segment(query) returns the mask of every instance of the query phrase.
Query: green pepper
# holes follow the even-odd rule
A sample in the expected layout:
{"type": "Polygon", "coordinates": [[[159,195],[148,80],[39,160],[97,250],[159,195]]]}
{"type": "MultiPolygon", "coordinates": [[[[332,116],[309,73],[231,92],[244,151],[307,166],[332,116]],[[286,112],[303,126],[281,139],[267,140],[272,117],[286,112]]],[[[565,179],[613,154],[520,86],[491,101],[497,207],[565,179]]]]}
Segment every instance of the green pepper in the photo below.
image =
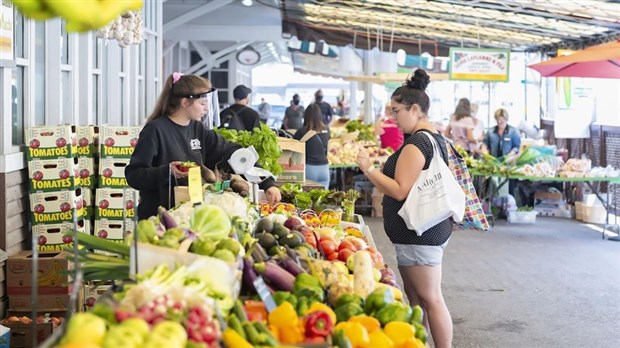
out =
{"type": "Polygon", "coordinates": [[[428,342],[427,341],[427,335],[426,328],[422,325],[416,322],[413,323],[413,324],[416,330],[415,335],[415,337],[422,341],[424,343],[428,342]]]}
{"type": "Polygon", "coordinates": [[[308,288],[303,288],[295,291],[294,296],[298,299],[302,298],[306,298],[310,302],[324,302],[325,296],[323,288],[319,287],[306,287],[308,288]]]}
{"type": "Polygon", "coordinates": [[[294,292],[298,292],[296,291],[306,288],[318,288],[322,289],[319,279],[307,273],[302,273],[296,276],[294,283],[294,292]]]}
{"type": "Polygon", "coordinates": [[[284,302],[288,302],[290,303],[295,307],[297,303],[297,299],[294,295],[289,292],[283,291],[276,291],[272,296],[275,302],[278,306],[284,302]]]}
{"type": "Polygon", "coordinates": [[[305,313],[309,308],[309,302],[307,298],[306,297],[302,297],[298,299],[298,301],[296,309],[298,316],[302,316],[306,314],[305,313]]]}
{"type": "Polygon", "coordinates": [[[337,330],[332,333],[332,345],[333,347],[342,348],[353,348],[353,347],[350,341],[345,334],[343,330],[337,330]]]}
{"type": "Polygon", "coordinates": [[[358,315],[365,313],[364,312],[361,306],[356,303],[350,302],[336,308],[335,312],[337,320],[337,322],[342,322],[347,321],[350,317],[358,315]]]}
{"type": "Polygon", "coordinates": [[[399,303],[391,303],[382,308],[376,313],[375,318],[379,320],[382,326],[384,326],[388,323],[394,321],[411,322],[412,314],[413,312],[410,306],[399,303]]]}
{"type": "Polygon", "coordinates": [[[411,321],[412,325],[414,322],[420,324],[422,324],[423,318],[423,312],[422,308],[418,305],[417,305],[412,308],[413,310],[413,312],[411,321]]]}
{"type": "Polygon", "coordinates": [[[383,308],[387,305],[394,303],[395,301],[392,291],[385,287],[381,287],[383,288],[376,289],[371,293],[367,297],[364,306],[364,310],[365,314],[370,315],[378,311],[383,308]]]}
{"type": "Polygon", "coordinates": [[[342,295],[336,302],[335,307],[336,308],[337,308],[345,304],[350,303],[355,303],[361,306],[362,306],[363,302],[363,298],[361,296],[354,294],[348,294],[350,293],[342,295]]]}

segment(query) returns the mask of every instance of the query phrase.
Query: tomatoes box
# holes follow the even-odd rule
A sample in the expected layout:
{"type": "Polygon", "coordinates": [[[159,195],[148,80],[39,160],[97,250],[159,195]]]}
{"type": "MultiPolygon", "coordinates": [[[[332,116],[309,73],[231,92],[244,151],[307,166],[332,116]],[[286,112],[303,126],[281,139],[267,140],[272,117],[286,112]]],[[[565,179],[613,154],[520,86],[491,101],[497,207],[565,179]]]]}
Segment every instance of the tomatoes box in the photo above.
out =
{"type": "Polygon", "coordinates": [[[99,131],[98,126],[88,125],[90,126],[76,126],[77,152],[77,157],[87,157],[91,158],[95,156],[98,151],[98,133],[99,131]]]}
{"type": "Polygon", "coordinates": [[[125,167],[129,164],[130,158],[116,158],[108,157],[106,158],[101,158],[99,165],[99,175],[98,186],[102,188],[125,188],[129,186],[125,177],[125,167]]]}
{"type": "Polygon", "coordinates": [[[101,158],[109,157],[122,158],[130,158],[136,146],[141,128],[139,127],[127,127],[105,126],[101,126],[99,136],[100,141],[99,148],[101,158]]]}
{"type": "MultiPolygon", "coordinates": [[[[69,294],[70,279],[66,271],[69,270],[72,264],[68,261],[69,254],[63,250],[56,252],[39,252],[38,257],[38,295],[46,295],[69,294]]],[[[30,250],[19,252],[8,258],[6,265],[7,277],[6,284],[8,296],[21,295],[31,295],[32,281],[33,252],[30,250]]]]}
{"type": "MultiPolygon", "coordinates": [[[[78,293],[77,299],[73,301],[71,299],[71,294],[43,295],[39,295],[35,304],[35,307],[39,313],[50,312],[60,312],[68,310],[77,311],[78,308],[82,309],[83,303],[83,291],[80,285],[80,289],[77,289],[78,293]]],[[[9,311],[31,311],[32,307],[31,294],[21,295],[9,296],[9,311]]]]}
{"type": "MultiPolygon", "coordinates": [[[[132,233],[134,229],[134,225],[133,220],[129,219],[121,220],[115,220],[102,219],[98,220],[95,220],[94,229],[92,234],[100,238],[121,243],[125,243],[125,235],[128,235],[132,233]]],[[[98,250],[94,251],[101,254],[109,254],[98,250]]]]}
{"type": "Polygon", "coordinates": [[[77,187],[75,177],[78,166],[78,158],[72,158],[46,159],[36,159],[28,162],[29,176],[28,184],[30,193],[66,190],[73,190],[77,187]]]}
{"type": "Polygon", "coordinates": [[[97,302],[97,300],[107,292],[111,290],[112,284],[101,282],[92,282],[88,284],[85,284],[84,289],[84,310],[88,311],[88,310],[92,309],[97,302]]]}
{"type": "Polygon", "coordinates": [[[26,157],[28,160],[35,159],[52,159],[73,157],[77,155],[77,142],[75,126],[67,125],[53,127],[47,126],[28,127],[25,131],[25,142],[27,145],[26,157]]]}
{"type": "MultiPolygon", "coordinates": [[[[73,232],[74,226],[73,222],[60,222],[62,223],[48,224],[40,224],[32,226],[33,238],[35,238],[37,242],[39,252],[55,252],[62,251],[64,247],[73,247],[73,232]]],[[[77,230],[81,233],[88,233],[90,229],[89,224],[84,222],[84,220],[79,220],[77,230]]]]}
{"type": "Polygon", "coordinates": [[[83,206],[85,210],[85,214],[84,215],[85,219],[90,219],[94,214],[93,198],[94,198],[93,190],[91,189],[86,188],[82,189],[82,206],[83,206]]]}
{"type": "Polygon", "coordinates": [[[133,218],[135,214],[134,201],[137,196],[137,191],[133,189],[119,189],[101,188],[96,190],[95,207],[95,219],[123,220],[125,218],[133,218]]]}
{"type": "Polygon", "coordinates": [[[86,209],[82,197],[81,189],[79,189],[72,190],[45,192],[39,192],[30,194],[30,216],[32,224],[40,224],[55,223],[67,221],[73,221],[73,214],[76,213],[78,218],[86,216],[86,209]]]}
{"type": "Polygon", "coordinates": [[[76,185],[85,188],[89,188],[91,189],[95,187],[96,180],[95,159],[86,157],[78,157],[78,169],[75,174],[75,179],[76,185]]]}

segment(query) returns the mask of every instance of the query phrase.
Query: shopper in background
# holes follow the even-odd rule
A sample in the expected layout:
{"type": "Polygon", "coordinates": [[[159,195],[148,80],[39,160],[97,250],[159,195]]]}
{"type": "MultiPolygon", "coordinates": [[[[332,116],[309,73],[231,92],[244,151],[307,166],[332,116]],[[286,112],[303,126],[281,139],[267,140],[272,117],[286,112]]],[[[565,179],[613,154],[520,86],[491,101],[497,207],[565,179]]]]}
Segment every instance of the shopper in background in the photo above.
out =
{"type": "Polygon", "coordinates": [[[398,126],[406,135],[405,141],[402,147],[388,158],[384,166],[383,172],[373,166],[366,151],[361,149],[357,159],[359,167],[376,187],[385,193],[383,201],[384,230],[396,248],[396,255],[405,290],[411,305],[420,304],[425,311],[435,347],[440,348],[451,348],[453,332],[452,321],[441,291],[442,267],[443,252],[451,235],[452,227],[448,218],[418,236],[415,231],[408,229],[404,221],[398,213],[422,170],[427,169],[433,157],[433,144],[423,132],[430,132],[439,145],[443,160],[447,164],[447,152],[445,139],[428,120],[429,98],[425,90],[431,79],[423,69],[417,69],[412,78],[407,80],[405,84],[394,91],[391,100],[392,114],[398,126]]]}
{"type": "Polygon", "coordinates": [[[260,128],[260,116],[256,111],[248,106],[250,100],[249,95],[252,91],[244,85],[237,85],[233,91],[233,96],[235,100],[234,104],[225,109],[220,112],[221,124],[221,128],[225,128],[239,130],[253,131],[254,128],[260,128]]]}
{"type": "MultiPolygon", "coordinates": [[[[156,215],[159,205],[170,209],[175,201],[169,189],[169,182],[172,186],[187,185],[188,172],[182,172],[178,167],[181,162],[191,161],[215,171],[216,164],[220,163],[223,169],[230,170],[227,161],[234,152],[241,147],[237,144],[229,142],[212,130],[207,129],[201,121],[202,116],[208,111],[209,105],[207,100],[208,94],[215,91],[208,80],[196,75],[184,75],[175,72],[167,79],[154,109],[141,132],[129,165],[124,169],[129,186],[140,191],[140,203],[138,209],[138,219],[144,219],[156,215]]],[[[267,200],[273,203],[278,202],[281,198],[280,192],[272,179],[268,179],[260,185],[266,192],[267,200]]]]}
{"type": "Polygon", "coordinates": [[[304,113],[304,119],[303,126],[294,134],[294,139],[301,140],[308,131],[315,131],[317,134],[306,141],[306,178],[321,184],[328,190],[330,180],[329,163],[327,159],[328,144],[330,137],[329,129],[323,122],[320,107],[314,103],[307,107],[304,113]]]}
{"type": "Polygon", "coordinates": [[[291,105],[286,108],[282,126],[283,130],[297,130],[301,128],[303,124],[304,111],[305,111],[304,107],[300,105],[300,96],[296,93],[291,100],[291,105]]]}
{"type": "Polygon", "coordinates": [[[271,106],[270,104],[266,102],[264,98],[261,98],[261,102],[258,107],[259,114],[260,118],[260,121],[266,124],[269,119],[270,119],[271,111],[271,106]]]}
{"type": "Polygon", "coordinates": [[[319,107],[322,115],[322,119],[323,123],[329,127],[330,124],[333,116],[333,111],[331,105],[323,100],[324,96],[323,92],[320,89],[315,92],[315,102],[319,107]]]}
{"type": "Polygon", "coordinates": [[[383,148],[390,148],[395,151],[399,149],[402,145],[404,140],[404,136],[402,132],[398,127],[395,121],[390,115],[392,111],[390,101],[385,106],[384,115],[378,118],[375,124],[375,134],[380,136],[381,146],[383,148]]]}
{"type": "Polygon", "coordinates": [[[507,110],[503,108],[500,108],[495,111],[494,115],[497,125],[489,130],[484,140],[484,144],[488,153],[495,157],[507,156],[510,152],[514,153],[518,152],[521,144],[520,134],[517,129],[508,124],[509,116],[507,110]]]}
{"type": "Polygon", "coordinates": [[[453,140],[455,145],[458,145],[470,154],[475,153],[479,143],[483,140],[482,135],[478,138],[474,137],[475,122],[472,113],[470,102],[467,98],[461,98],[458,103],[454,113],[446,130],[446,134],[453,140]]]}

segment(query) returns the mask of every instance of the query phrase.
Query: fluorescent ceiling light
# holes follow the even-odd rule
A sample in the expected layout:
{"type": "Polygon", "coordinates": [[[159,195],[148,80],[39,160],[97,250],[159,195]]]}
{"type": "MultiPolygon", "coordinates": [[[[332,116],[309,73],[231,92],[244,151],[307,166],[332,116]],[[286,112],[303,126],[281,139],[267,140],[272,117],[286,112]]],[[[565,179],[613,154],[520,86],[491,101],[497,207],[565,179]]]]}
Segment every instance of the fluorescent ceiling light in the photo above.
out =
{"type": "Polygon", "coordinates": [[[242,1],[242,5],[247,6],[248,6],[248,7],[253,5],[253,1],[251,0],[242,0],[241,3],[242,1]]]}

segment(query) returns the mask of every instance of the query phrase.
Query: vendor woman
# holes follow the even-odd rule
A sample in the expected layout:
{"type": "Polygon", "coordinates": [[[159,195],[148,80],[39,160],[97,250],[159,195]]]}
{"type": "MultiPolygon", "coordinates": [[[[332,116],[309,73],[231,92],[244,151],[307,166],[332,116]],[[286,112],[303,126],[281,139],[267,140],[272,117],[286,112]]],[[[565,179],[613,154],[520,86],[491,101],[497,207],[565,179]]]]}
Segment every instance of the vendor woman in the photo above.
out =
{"type": "MultiPolygon", "coordinates": [[[[130,186],[140,191],[140,204],[138,208],[138,219],[144,219],[156,215],[158,206],[169,208],[173,205],[174,199],[169,189],[170,179],[173,185],[186,185],[188,173],[180,171],[179,166],[181,162],[190,161],[214,170],[217,165],[230,171],[227,161],[235,151],[242,147],[237,144],[229,142],[212,130],[207,129],[200,120],[209,110],[208,94],[214,91],[209,80],[196,75],[185,75],[174,72],[166,81],[157,103],[140,134],[135,150],[125,171],[125,175],[130,186]]],[[[273,179],[267,179],[260,185],[265,191],[267,199],[270,203],[278,203],[282,197],[273,179]]]]}

